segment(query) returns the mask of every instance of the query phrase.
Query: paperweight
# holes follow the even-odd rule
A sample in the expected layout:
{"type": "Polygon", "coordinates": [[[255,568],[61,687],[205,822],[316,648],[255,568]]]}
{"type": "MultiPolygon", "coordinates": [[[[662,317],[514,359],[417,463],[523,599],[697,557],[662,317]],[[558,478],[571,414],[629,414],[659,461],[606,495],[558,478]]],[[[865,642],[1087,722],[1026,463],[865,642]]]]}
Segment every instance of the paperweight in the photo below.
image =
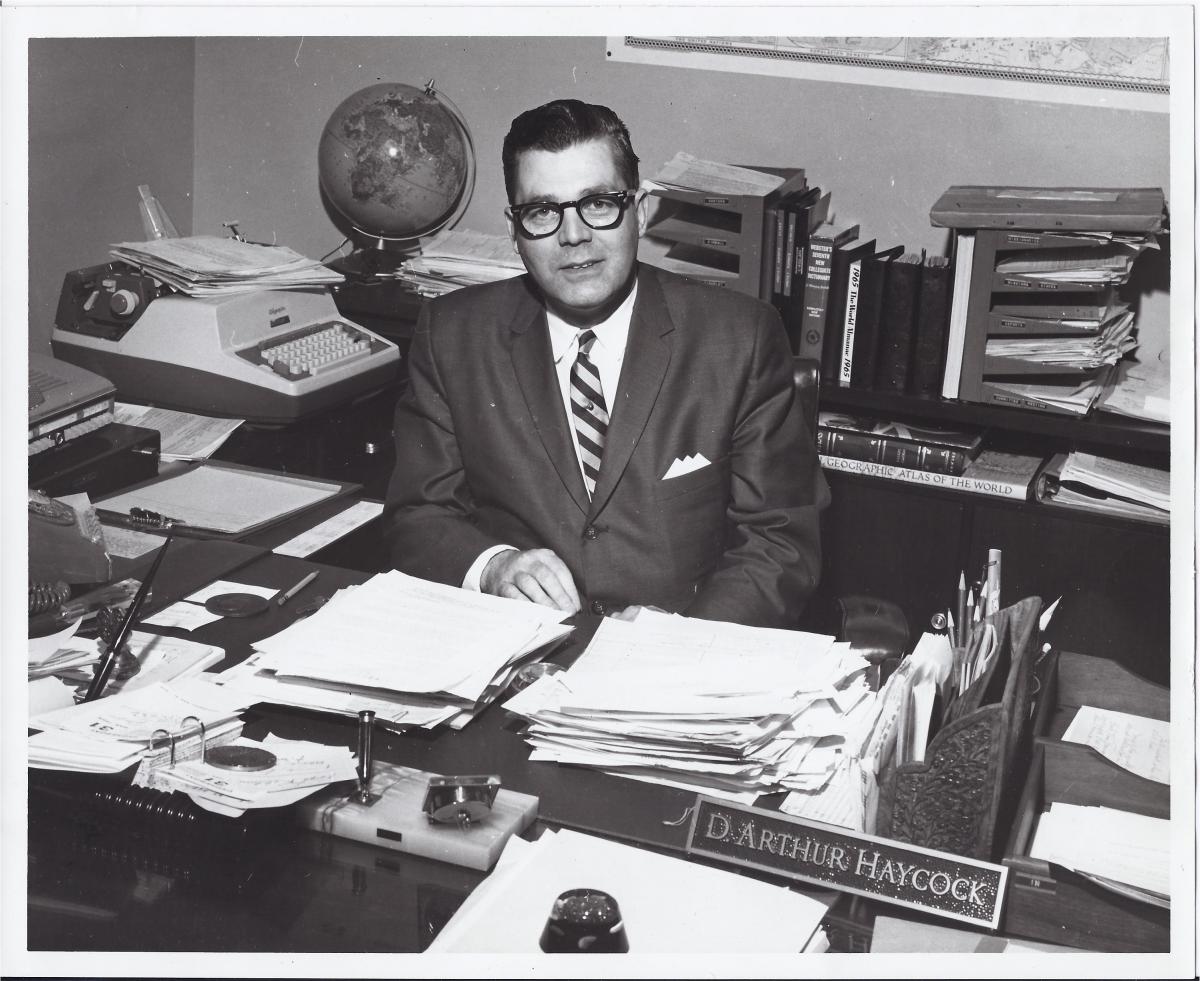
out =
{"type": "Polygon", "coordinates": [[[579,888],[563,892],[555,901],[540,940],[541,949],[548,953],[624,953],[629,951],[628,939],[617,903],[609,894],[596,889],[579,888]]]}

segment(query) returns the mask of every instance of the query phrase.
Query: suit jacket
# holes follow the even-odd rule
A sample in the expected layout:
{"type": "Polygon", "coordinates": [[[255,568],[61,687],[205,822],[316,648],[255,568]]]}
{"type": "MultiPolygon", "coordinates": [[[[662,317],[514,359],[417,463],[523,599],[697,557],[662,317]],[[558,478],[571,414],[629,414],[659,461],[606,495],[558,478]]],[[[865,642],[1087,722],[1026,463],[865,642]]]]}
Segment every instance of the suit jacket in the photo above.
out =
{"type": "Polygon", "coordinates": [[[458,585],[479,553],[496,544],[551,548],[569,566],[586,609],[601,613],[640,603],[699,617],[773,626],[794,626],[820,575],[819,512],[829,501],[813,442],[794,399],[790,351],[778,314],[769,305],[732,291],[695,284],[651,267],[639,266],[638,292],[617,393],[606,395],[611,418],[594,499],[587,498],[555,374],[543,304],[529,276],[458,290],[424,306],[408,356],[410,385],[398,404],[395,421],[396,465],[382,517],[395,567],[418,577],[458,585]],[[696,472],[663,480],[674,459],[701,452],[712,463],[696,472]]]}

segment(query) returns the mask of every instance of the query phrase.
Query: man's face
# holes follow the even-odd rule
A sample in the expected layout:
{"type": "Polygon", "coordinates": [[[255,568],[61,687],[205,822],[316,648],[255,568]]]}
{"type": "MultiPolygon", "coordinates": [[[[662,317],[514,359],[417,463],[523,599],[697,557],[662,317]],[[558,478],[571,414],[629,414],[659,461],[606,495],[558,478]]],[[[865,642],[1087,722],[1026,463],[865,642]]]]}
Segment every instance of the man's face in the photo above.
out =
{"type": "MultiPolygon", "coordinates": [[[[522,236],[510,217],[507,226],[515,248],[543,294],[550,309],[576,327],[592,326],[606,318],[623,300],[631,287],[639,237],[646,231],[646,205],[642,194],[635,203],[627,205],[620,226],[598,231],[587,226],[573,207],[565,210],[559,231],[543,238],[529,239],[522,236]]],[[[597,140],[575,145],[559,152],[528,150],[518,156],[514,204],[575,201],[588,194],[626,190],[608,141],[597,140]]]]}

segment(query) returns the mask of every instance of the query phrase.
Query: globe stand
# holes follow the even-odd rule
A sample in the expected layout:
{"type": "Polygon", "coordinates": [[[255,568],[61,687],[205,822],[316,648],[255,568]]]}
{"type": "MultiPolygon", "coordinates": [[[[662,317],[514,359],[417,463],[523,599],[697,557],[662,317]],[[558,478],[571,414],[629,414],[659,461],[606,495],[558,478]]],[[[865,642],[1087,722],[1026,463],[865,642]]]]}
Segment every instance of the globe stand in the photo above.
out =
{"type": "Polygon", "coordinates": [[[415,245],[412,249],[400,251],[377,248],[357,248],[349,255],[340,257],[327,263],[329,267],[345,275],[349,280],[357,282],[369,282],[381,277],[386,278],[392,277],[404,261],[420,253],[419,245],[415,245]]]}

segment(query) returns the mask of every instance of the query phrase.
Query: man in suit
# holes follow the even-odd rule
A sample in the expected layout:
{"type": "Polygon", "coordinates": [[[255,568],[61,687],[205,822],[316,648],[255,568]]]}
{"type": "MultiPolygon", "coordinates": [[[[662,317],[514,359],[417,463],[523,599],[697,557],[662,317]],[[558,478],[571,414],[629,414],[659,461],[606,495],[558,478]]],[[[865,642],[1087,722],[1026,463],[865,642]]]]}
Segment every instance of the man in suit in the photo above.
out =
{"type": "Polygon", "coordinates": [[[820,562],[818,515],[829,499],[812,440],[794,398],[790,352],[779,317],[769,305],[730,290],[702,286],[636,262],[638,240],[646,231],[647,207],[627,129],[611,109],[560,99],[515,118],[503,148],[509,233],[528,275],[461,290],[426,304],[414,333],[409,359],[410,385],[397,407],[395,432],[397,459],[383,518],[396,567],[413,575],[577,612],[628,614],[641,606],[756,625],[794,626],[818,578],[820,562]]]}

